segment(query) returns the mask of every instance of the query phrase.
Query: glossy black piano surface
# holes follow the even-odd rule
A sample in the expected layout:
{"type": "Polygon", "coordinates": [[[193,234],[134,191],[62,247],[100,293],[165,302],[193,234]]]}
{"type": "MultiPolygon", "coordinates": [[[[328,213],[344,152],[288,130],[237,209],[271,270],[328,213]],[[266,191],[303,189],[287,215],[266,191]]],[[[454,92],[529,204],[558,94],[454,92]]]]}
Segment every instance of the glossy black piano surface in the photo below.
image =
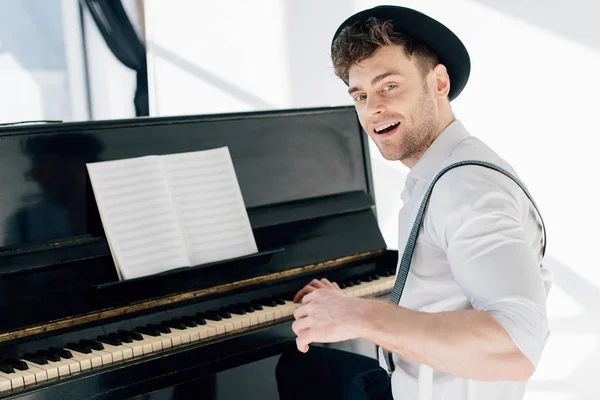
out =
{"type": "Polygon", "coordinates": [[[289,315],[280,314],[298,290],[314,277],[327,277],[341,282],[357,296],[383,295],[395,269],[397,253],[387,250],[376,220],[367,144],[352,107],[331,108],[26,126],[0,129],[0,228],[4,232],[0,244],[0,321],[0,398],[130,398],[276,355],[295,343],[289,315]],[[210,149],[228,145],[259,250],[256,255],[173,271],[160,275],[118,282],[84,164],[89,162],[210,149]],[[170,347],[124,361],[115,359],[126,348],[136,348],[140,333],[153,338],[171,338],[170,347]],[[203,333],[202,323],[213,327],[235,320],[260,322],[217,334],[181,345],[174,344],[188,332],[203,333]],[[87,371],[78,371],[73,361],[77,354],[99,354],[115,346],[114,361],[87,371]],[[43,381],[55,367],[60,379],[43,381]],[[16,388],[4,391],[8,381],[16,388]]]}

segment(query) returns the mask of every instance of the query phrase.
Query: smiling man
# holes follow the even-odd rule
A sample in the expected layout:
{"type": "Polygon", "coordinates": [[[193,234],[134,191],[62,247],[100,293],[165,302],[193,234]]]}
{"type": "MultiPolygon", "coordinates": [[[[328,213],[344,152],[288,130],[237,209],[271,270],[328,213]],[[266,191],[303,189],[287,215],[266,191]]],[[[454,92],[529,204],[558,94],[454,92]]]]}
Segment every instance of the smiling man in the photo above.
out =
{"type": "Polygon", "coordinates": [[[422,13],[403,7],[382,6],[356,13],[341,24],[332,42],[332,59],[336,74],[348,85],[361,125],[386,159],[403,162],[410,169],[402,195],[403,206],[399,215],[399,254],[403,254],[422,202],[430,185],[435,184],[421,223],[400,303],[346,297],[336,284],[325,279],[312,281],[295,296],[303,304],[296,312],[293,327],[299,352],[283,354],[277,368],[278,387],[281,399],[356,399],[515,400],[523,398],[526,384],[538,364],[548,332],[546,299],[550,286],[549,274],[542,264],[545,247],[545,230],[536,207],[510,165],[481,141],[471,135],[453,113],[450,102],[459,95],[466,84],[470,70],[470,58],[462,42],[446,27],[422,13]],[[332,343],[362,337],[380,346],[379,361],[359,355],[313,345],[317,343],[332,343]],[[436,175],[453,163],[476,159],[500,168],[510,175],[479,165],[463,165],[449,170],[437,180],[436,175]]]}

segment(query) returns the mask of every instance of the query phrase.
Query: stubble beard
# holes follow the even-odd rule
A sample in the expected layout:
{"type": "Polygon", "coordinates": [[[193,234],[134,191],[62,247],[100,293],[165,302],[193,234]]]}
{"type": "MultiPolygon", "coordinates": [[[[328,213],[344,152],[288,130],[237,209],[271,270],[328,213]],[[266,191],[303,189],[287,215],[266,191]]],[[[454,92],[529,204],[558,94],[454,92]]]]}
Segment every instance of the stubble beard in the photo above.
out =
{"type": "Polygon", "coordinates": [[[410,114],[408,121],[412,121],[412,127],[403,122],[401,126],[403,130],[400,140],[392,143],[376,142],[382,155],[385,159],[394,161],[398,160],[402,162],[406,160],[412,159],[423,154],[431,144],[436,135],[436,132],[438,127],[433,100],[428,96],[429,92],[425,86],[420,96],[417,108],[414,112],[410,114]]]}

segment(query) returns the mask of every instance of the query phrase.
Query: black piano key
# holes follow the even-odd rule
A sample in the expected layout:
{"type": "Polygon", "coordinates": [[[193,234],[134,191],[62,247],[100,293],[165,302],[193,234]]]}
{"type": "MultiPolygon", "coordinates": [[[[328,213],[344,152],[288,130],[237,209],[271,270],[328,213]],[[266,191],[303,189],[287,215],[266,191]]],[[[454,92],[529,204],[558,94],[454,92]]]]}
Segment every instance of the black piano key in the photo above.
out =
{"type": "Polygon", "coordinates": [[[44,356],[39,354],[39,352],[35,352],[37,353],[28,353],[23,356],[23,359],[33,362],[40,365],[44,365],[48,364],[48,359],[44,356]]]}
{"type": "Polygon", "coordinates": [[[0,371],[8,374],[13,373],[15,372],[13,366],[8,364],[0,364],[0,371]]]}
{"type": "Polygon", "coordinates": [[[67,343],[66,347],[71,350],[73,350],[84,354],[88,354],[92,353],[91,347],[83,345],[79,343],[67,343]]]}
{"type": "Polygon", "coordinates": [[[205,316],[203,313],[197,313],[193,318],[194,321],[199,325],[205,325],[207,324],[205,316]]]}
{"type": "Polygon", "coordinates": [[[175,329],[183,330],[187,329],[187,327],[185,323],[180,319],[171,319],[173,320],[162,321],[161,324],[162,324],[175,329]]]}
{"type": "Polygon", "coordinates": [[[132,343],[133,341],[132,335],[128,334],[123,331],[119,332],[115,332],[108,335],[109,338],[114,337],[114,338],[119,340],[124,343],[132,343]]]}
{"type": "Polygon", "coordinates": [[[60,361],[60,357],[58,355],[54,354],[51,353],[45,350],[39,350],[33,354],[46,358],[48,361],[52,361],[55,362],[60,361]]]}
{"type": "Polygon", "coordinates": [[[250,304],[249,303],[245,303],[243,304],[242,304],[244,311],[251,313],[255,312],[256,311],[254,307],[250,304]]]}
{"type": "Polygon", "coordinates": [[[246,311],[241,306],[237,305],[233,305],[226,308],[230,313],[233,313],[239,315],[245,315],[246,313],[246,311]]]}
{"type": "Polygon", "coordinates": [[[273,299],[267,298],[261,298],[257,300],[259,301],[258,302],[263,305],[273,307],[277,306],[277,304],[273,299]]]}
{"type": "Polygon", "coordinates": [[[274,296],[273,299],[276,304],[281,305],[285,305],[285,300],[283,298],[276,296],[274,296]]]}
{"type": "Polygon", "coordinates": [[[339,282],[338,285],[340,288],[341,289],[345,289],[347,287],[345,283],[343,282],[339,282]]]}
{"type": "Polygon", "coordinates": [[[294,299],[297,292],[298,291],[295,291],[291,292],[287,292],[281,295],[281,297],[290,302],[294,299]]]}
{"type": "Polygon", "coordinates": [[[167,334],[172,332],[168,326],[161,323],[159,324],[151,324],[147,325],[147,327],[156,329],[157,330],[161,333],[167,334]]]}
{"type": "Polygon", "coordinates": [[[261,304],[257,302],[252,302],[251,304],[255,311],[256,310],[263,310],[263,308],[261,304]]]}
{"type": "Polygon", "coordinates": [[[134,331],[119,330],[117,333],[121,339],[121,340],[125,341],[127,341],[122,338],[126,338],[128,337],[132,339],[132,340],[139,341],[143,340],[143,337],[138,333],[134,331]]]}
{"type": "Polygon", "coordinates": [[[4,362],[6,364],[14,368],[22,371],[24,370],[28,370],[29,368],[26,362],[23,361],[18,359],[11,358],[7,358],[4,362]]]}
{"type": "Polygon", "coordinates": [[[48,349],[48,352],[52,352],[50,353],[55,354],[58,356],[63,359],[70,359],[73,357],[71,352],[67,350],[59,348],[53,347],[52,347],[48,349]]]}
{"type": "Polygon", "coordinates": [[[104,346],[99,342],[91,340],[90,340],[83,339],[78,342],[81,344],[87,346],[94,350],[101,351],[99,350],[104,350],[104,346]]]}
{"type": "Polygon", "coordinates": [[[381,277],[378,273],[374,273],[372,274],[373,280],[375,280],[380,279],[381,277]]]}
{"type": "Polygon", "coordinates": [[[100,335],[102,336],[98,336],[96,340],[99,342],[109,344],[114,346],[118,346],[122,345],[123,342],[120,340],[118,336],[104,335],[100,335]]]}
{"type": "Polygon", "coordinates": [[[208,311],[204,313],[199,313],[201,318],[202,318],[215,321],[220,321],[223,319],[221,315],[213,311],[208,311]]]}
{"type": "Polygon", "coordinates": [[[157,328],[145,326],[141,326],[136,328],[135,327],[135,331],[140,333],[155,337],[161,336],[160,335],[160,333],[157,328]]]}
{"type": "Polygon", "coordinates": [[[365,276],[364,276],[359,279],[363,282],[369,282],[373,281],[373,278],[369,275],[365,276]]]}
{"type": "Polygon", "coordinates": [[[58,362],[61,359],[59,355],[50,351],[38,351],[39,354],[45,356],[48,361],[58,362]]]}
{"type": "MultiPolygon", "coordinates": [[[[181,321],[188,327],[194,327],[198,326],[198,322],[194,319],[191,317],[185,316],[181,318],[181,321]]],[[[203,324],[207,324],[205,320],[203,324]]]]}

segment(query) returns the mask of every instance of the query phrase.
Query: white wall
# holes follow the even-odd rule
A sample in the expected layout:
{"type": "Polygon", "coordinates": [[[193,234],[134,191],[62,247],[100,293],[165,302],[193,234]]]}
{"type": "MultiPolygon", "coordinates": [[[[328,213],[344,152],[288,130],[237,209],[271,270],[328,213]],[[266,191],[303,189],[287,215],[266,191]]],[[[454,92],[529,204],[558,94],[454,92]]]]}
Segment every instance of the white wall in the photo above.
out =
{"type": "MultiPolygon", "coordinates": [[[[549,300],[552,335],[539,369],[530,383],[527,400],[576,400],[596,398],[593,382],[600,364],[600,313],[594,305],[600,304],[600,268],[595,249],[600,218],[595,192],[599,132],[596,123],[600,81],[596,75],[600,68],[600,30],[592,15],[600,16],[600,6],[592,0],[573,0],[567,3],[554,0],[505,1],[487,0],[404,0],[401,5],[412,6],[438,19],[455,31],[465,43],[472,57],[472,76],[467,88],[453,104],[456,114],[472,132],[490,145],[513,165],[530,188],[544,215],[549,233],[547,262],[555,273],[556,283],[549,300]]],[[[236,1],[206,2],[146,0],[146,25],[149,42],[151,115],[197,114],[262,109],[350,104],[343,84],[333,76],[328,55],[331,36],[341,21],[351,13],[379,3],[367,0],[347,1],[236,1]]],[[[400,204],[399,195],[406,171],[400,164],[383,160],[375,150],[372,154],[380,226],[390,247],[395,247],[396,214],[400,204]]]]}

